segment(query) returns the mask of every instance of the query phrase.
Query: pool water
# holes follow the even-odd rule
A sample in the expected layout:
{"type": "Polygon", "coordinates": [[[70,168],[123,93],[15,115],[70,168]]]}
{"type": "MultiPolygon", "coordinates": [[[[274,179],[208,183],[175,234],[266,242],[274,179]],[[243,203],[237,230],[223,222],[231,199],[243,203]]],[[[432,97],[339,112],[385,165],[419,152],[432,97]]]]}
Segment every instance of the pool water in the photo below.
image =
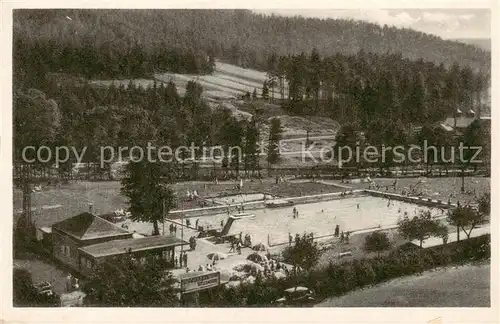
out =
{"type": "MultiPolygon", "coordinates": [[[[382,227],[396,224],[399,217],[403,217],[405,212],[410,216],[416,215],[421,210],[429,210],[428,207],[392,200],[380,198],[369,196],[360,196],[351,198],[295,205],[299,214],[298,218],[293,219],[293,207],[254,210],[250,211],[257,216],[253,219],[243,219],[234,221],[229,234],[235,234],[239,233],[250,234],[253,243],[268,243],[268,235],[272,244],[287,242],[289,233],[293,235],[313,232],[317,236],[333,234],[337,223],[342,231],[350,231],[366,229],[380,226],[382,227]]],[[[204,226],[209,225],[213,228],[221,228],[221,220],[226,221],[228,217],[227,213],[218,215],[201,217],[198,222],[204,226]]],[[[442,214],[441,209],[431,209],[432,216],[438,216],[442,214]]]]}

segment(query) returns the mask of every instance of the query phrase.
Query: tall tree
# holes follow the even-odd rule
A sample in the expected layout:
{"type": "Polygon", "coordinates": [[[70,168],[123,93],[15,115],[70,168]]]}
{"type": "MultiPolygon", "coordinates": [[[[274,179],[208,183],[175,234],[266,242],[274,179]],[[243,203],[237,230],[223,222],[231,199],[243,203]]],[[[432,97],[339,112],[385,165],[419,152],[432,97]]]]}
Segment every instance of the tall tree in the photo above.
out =
{"type": "Polygon", "coordinates": [[[176,202],[175,193],[171,187],[163,183],[162,178],[161,164],[143,160],[139,162],[134,162],[130,161],[125,168],[125,176],[122,180],[122,193],[129,198],[130,210],[132,214],[131,219],[136,221],[149,222],[153,224],[153,235],[159,235],[159,223],[165,221],[166,214],[172,209],[176,207],[176,202]]]}
{"type": "Polygon", "coordinates": [[[436,234],[440,224],[438,220],[433,219],[430,211],[421,211],[418,215],[411,218],[407,216],[403,217],[398,220],[398,230],[402,237],[403,237],[409,241],[418,240],[420,247],[422,247],[423,241],[429,236],[436,234]]]}
{"type": "Polygon", "coordinates": [[[468,239],[469,238],[473,229],[475,228],[486,220],[486,214],[478,211],[469,205],[463,206],[458,206],[452,210],[448,213],[447,220],[451,225],[456,226],[457,230],[457,242],[461,238],[459,234],[461,229],[466,235],[468,239]]]}
{"type": "Polygon", "coordinates": [[[294,265],[302,268],[308,271],[312,269],[317,263],[321,254],[317,244],[309,233],[305,233],[304,235],[297,240],[294,245],[285,248],[283,252],[284,259],[288,262],[294,265]]]}
{"type": "Polygon", "coordinates": [[[267,159],[268,165],[277,164],[280,158],[280,143],[282,134],[281,121],[277,118],[272,118],[271,122],[269,134],[269,142],[268,146],[267,159]]]}
{"type": "Polygon", "coordinates": [[[253,175],[256,170],[259,170],[259,158],[258,145],[259,135],[256,123],[255,117],[253,117],[251,121],[247,123],[245,133],[245,145],[244,149],[245,157],[244,161],[245,165],[245,173],[247,170],[251,170],[253,175]]]}
{"type": "Polygon", "coordinates": [[[264,80],[263,84],[262,91],[261,95],[263,99],[269,99],[269,92],[268,81],[266,80],[264,80]]]}

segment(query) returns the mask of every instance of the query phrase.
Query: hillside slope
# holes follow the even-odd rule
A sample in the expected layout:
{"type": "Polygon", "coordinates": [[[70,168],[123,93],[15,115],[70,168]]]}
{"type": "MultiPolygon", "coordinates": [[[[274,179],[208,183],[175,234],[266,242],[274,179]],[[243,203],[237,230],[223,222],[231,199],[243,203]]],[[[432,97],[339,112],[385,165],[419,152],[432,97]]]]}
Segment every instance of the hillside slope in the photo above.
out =
{"type": "Polygon", "coordinates": [[[280,55],[297,54],[301,52],[309,52],[316,47],[321,55],[331,55],[336,53],[351,54],[362,50],[375,53],[402,53],[404,57],[449,65],[455,61],[462,65],[468,65],[474,68],[483,68],[489,66],[490,54],[474,46],[441,38],[413,30],[378,25],[361,21],[330,19],[326,20],[311,18],[270,16],[260,15],[247,10],[77,10],[73,9],[49,10],[19,10],[14,13],[14,39],[30,43],[37,41],[50,41],[53,50],[46,55],[55,55],[67,46],[85,49],[87,55],[107,55],[105,61],[126,53],[151,60],[159,49],[181,49],[181,61],[194,69],[203,54],[210,55],[234,64],[265,70],[268,56],[273,53],[280,55]],[[145,53],[137,52],[139,46],[145,53]],[[187,55],[190,62],[184,61],[187,55]]]}

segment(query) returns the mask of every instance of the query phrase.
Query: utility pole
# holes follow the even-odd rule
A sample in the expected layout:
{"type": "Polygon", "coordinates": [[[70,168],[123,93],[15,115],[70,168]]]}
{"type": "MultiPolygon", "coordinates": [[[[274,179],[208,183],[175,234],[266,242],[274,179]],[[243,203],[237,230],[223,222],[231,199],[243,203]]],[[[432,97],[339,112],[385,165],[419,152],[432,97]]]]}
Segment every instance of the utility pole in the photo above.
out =
{"type": "MultiPolygon", "coordinates": [[[[181,226],[181,240],[184,241],[183,238],[183,234],[184,230],[183,232],[184,224],[184,201],[181,202],[182,205],[181,206],[182,214],[181,223],[182,221],[181,226]]],[[[183,252],[183,248],[184,244],[182,244],[181,247],[181,256],[183,252]]]]}
{"type": "Polygon", "coordinates": [[[164,237],[165,233],[165,217],[166,219],[165,210],[165,198],[163,198],[163,202],[162,207],[163,207],[162,212],[162,217],[163,215],[162,220],[163,225],[162,228],[163,226],[162,232],[163,232],[162,234],[164,237]]]}

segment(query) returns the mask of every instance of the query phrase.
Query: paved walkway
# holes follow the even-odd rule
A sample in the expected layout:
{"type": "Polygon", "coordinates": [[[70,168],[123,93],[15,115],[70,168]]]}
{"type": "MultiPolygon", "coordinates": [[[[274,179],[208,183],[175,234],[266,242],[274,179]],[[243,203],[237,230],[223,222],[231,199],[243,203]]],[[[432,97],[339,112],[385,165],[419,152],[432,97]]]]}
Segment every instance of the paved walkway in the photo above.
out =
{"type": "MultiPolygon", "coordinates": [[[[246,263],[246,257],[250,254],[255,252],[249,248],[242,248],[242,254],[233,253],[229,253],[230,247],[230,243],[219,244],[215,244],[204,238],[198,238],[195,250],[191,251],[189,246],[177,247],[175,251],[178,257],[182,251],[186,251],[188,257],[187,264],[190,270],[197,271],[200,265],[205,266],[211,262],[207,257],[208,254],[214,252],[220,252],[228,255],[228,259],[217,261],[216,265],[216,269],[221,271],[221,280],[228,280],[232,272],[232,268],[237,265],[242,263],[246,263]]],[[[128,220],[123,223],[127,224],[129,231],[135,231],[140,234],[150,235],[152,231],[152,226],[150,223],[134,222],[128,220]]],[[[198,232],[193,229],[185,227],[182,232],[180,224],[181,220],[175,220],[174,223],[178,224],[177,229],[176,236],[188,241],[191,236],[197,237],[198,232]]],[[[175,269],[171,272],[176,276],[186,271],[185,267],[175,269]]],[[[169,230],[170,221],[165,222],[165,233],[162,235],[170,235],[169,230]]],[[[160,232],[162,232],[162,225],[160,225],[160,232]]]]}

